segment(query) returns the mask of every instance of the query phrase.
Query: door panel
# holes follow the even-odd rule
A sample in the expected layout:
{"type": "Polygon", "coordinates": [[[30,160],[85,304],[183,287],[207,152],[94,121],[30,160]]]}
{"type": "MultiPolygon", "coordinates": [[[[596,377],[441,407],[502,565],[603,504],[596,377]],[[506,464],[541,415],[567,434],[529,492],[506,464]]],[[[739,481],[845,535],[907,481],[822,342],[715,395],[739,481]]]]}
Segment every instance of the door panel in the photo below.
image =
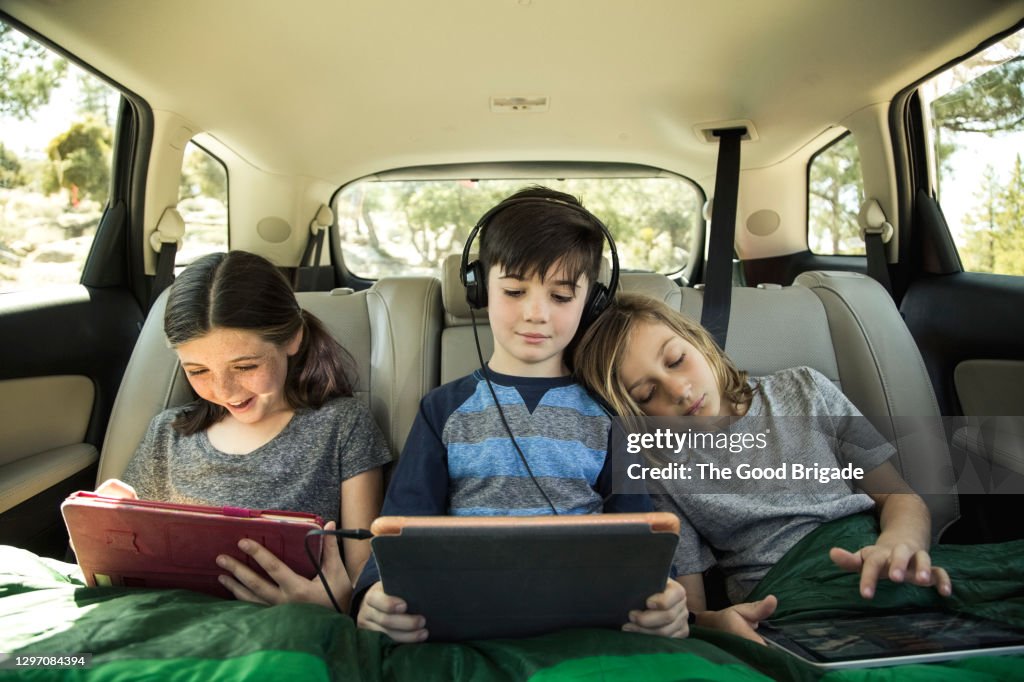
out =
{"type": "Polygon", "coordinates": [[[96,447],[84,442],[93,408],[95,393],[92,381],[87,376],[73,375],[14,379],[0,382],[0,513],[30,498],[62,480],[96,462],[98,454],[96,447]],[[62,415],[58,421],[51,418],[53,414],[62,415]]]}
{"type": "Polygon", "coordinates": [[[0,369],[0,544],[11,544],[51,556],[63,557],[66,540],[58,504],[71,490],[93,487],[97,460],[109,415],[120,381],[144,317],[136,299],[123,289],[63,286],[0,295],[0,357],[5,358],[0,369]]]}
{"type": "Polygon", "coordinates": [[[943,415],[965,417],[959,433],[951,434],[954,447],[962,443],[961,464],[982,473],[988,489],[1004,493],[960,494],[961,520],[942,536],[943,541],[965,543],[992,542],[1024,537],[1024,526],[1019,517],[1022,495],[1014,493],[1023,482],[1024,464],[1015,463],[1022,436],[1016,428],[1024,414],[1024,396],[1020,389],[1024,367],[1024,316],[1018,312],[1024,308],[1024,277],[963,272],[923,278],[911,284],[900,308],[925,360],[943,415]]]}

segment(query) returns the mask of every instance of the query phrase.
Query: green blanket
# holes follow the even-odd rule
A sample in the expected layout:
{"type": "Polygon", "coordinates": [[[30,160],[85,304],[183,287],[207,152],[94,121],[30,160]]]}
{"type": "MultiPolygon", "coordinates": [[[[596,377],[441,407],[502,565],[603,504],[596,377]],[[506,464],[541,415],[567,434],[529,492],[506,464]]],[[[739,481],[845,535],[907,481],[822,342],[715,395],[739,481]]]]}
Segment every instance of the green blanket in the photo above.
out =
{"type": "MultiPolygon", "coordinates": [[[[311,605],[257,606],[188,592],[84,587],[75,566],[40,558],[16,548],[0,547],[0,652],[46,655],[92,653],[89,669],[40,669],[0,670],[0,679],[177,680],[423,680],[682,680],[820,679],[821,673],[787,655],[723,633],[696,628],[691,638],[682,641],[606,630],[571,630],[528,639],[398,645],[385,636],[356,629],[351,619],[311,605]]],[[[857,576],[841,574],[827,559],[827,548],[836,545],[852,548],[870,540],[875,531],[870,518],[854,517],[822,527],[795,547],[763,580],[754,597],[774,592],[780,599],[779,617],[788,618],[940,603],[929,590],[884,584],[871,603],[857,597],[857,576]]],[[[954,579],[955,593],[946,605],[1024,626],[1024,541],[1000,545],[935,548],[935,563],[947,567],[954,579]]],[[[1024,672],[1024,657],[981,657],[948,663],[828,673],[823,679],[1020,679],[1024,672]]]]}

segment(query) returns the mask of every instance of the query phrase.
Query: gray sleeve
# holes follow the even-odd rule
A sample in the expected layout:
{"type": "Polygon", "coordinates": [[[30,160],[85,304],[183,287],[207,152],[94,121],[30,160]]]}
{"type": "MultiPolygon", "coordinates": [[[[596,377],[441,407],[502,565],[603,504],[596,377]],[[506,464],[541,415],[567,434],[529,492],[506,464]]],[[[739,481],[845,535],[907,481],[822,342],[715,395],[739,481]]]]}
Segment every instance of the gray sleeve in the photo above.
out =
{"type": "Polygon", "coordinates": [[[836,457],[840,465],[851,463],[862,468],[867,472],[872,470],[888,460],[896,453],[896,449],[834,384],[815,370],[808,368],[815,385],[826,406],[835,430],[836,444],[836,457]]]}
{"type": "Polygon", "coordinates": [[[343,421],[348,433],[343,432],[340,442],[342,456],[340,458],[340,479],[344,481],[368,470],[382,466],[391,462],[393,458],[388,445],[368,408],[358,398],[340,403],[346,407],[343,421]]]}
{"type": "Polygon", "coordinates": [[[673,559],[673,564],[678,576],[702,573],[717,562],[710,548],[703,540],[678,506],[672,496],[664,493],[659,494],[651,490],[651,500],[656,511],[670,512],[676,515],[680,521],[680,536],[673,559]]]}
{"type": "Polygon", "coordinates": [[[164,411],[152,419],[145,435],[128,464],[121,478],[125,482],[134,487],[140,499],[153,500],[167,500],[170,495],[168,487],[167,455],[170,438],[169,430],[175,414],[170,411],[164,411]]]}

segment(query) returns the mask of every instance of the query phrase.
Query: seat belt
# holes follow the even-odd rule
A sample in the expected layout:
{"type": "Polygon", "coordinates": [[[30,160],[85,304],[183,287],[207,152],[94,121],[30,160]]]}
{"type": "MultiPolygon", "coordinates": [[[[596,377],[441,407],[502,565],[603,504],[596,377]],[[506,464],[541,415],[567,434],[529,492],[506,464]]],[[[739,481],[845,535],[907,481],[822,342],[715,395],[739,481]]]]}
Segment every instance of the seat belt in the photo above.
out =
{"type": "Polygon", "coordinates": [[[310,235],[296,271],[292,287],[297,291],[306,291],[315,290],[317,286],[324,236],[328,227],[333,223],[333,213],[327,205],[322,203],[316,214],[310,223],[310,235]],[[315,254],[311,263],[308,261],[315,248],[315,254]],[[311,267],[306,267],[308,262],[311,267]]]}
{"type": "Polygon", "coordinates": [[[185,231],[185,224],[183,219],[175,206],[170,206],[165,209],[155,229],[150,235],[150,247],[158,253],[156,270],[151,293],[149,308],[153,305],[162,291],[170,285],[174,278],[174,268],[176,252],[181,245],[181,241],[185,231]]]}
{"type": "Polygon", "coordinates": [[[890,296],[893,294],[889,276],[885,245],[892,239],[894,228],[887,220],[883,210],[877,200],[869,199],[864,202],[858,215],[858,221],[861,227],[861,235],[865,242],[867,263],[867,274],[880,283],[890,296]]]}
{"type": "Polygon", "coordinates": [[[723,350],[726,344],[731,304],[734,243],[740,163],[740,141],[747,132],[747,128],[728,128],[712,131],[719,139],[719,149],[705,280],[705,288],[700,322],[712,335],[723,350]]]}

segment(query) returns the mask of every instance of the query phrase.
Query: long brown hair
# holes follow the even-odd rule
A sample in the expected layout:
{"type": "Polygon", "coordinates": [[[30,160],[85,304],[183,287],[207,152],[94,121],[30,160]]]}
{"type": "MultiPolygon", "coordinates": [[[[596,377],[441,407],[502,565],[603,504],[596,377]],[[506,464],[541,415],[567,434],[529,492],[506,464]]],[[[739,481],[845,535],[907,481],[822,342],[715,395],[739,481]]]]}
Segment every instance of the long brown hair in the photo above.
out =
{"type": "Polygon", "coordinates": [[[738,405],[750,404],[754,393],[747,380],[748,372],[739,370],[722,351],[708,332],[699,324],[660,301],[644,295],[629,293],[619,293],[608,307],[587,330],[575,351],[574,366],[577,379],[604,400],[615,413],[623,417],[642,417],[645,413],[624,388],[618,376],[618,368],[623,360],[633,329],[640,323],[660,324],[666,326],[696,348],[709,363],[721,387],[725,400],[738,405]]]}
{"type": "MultiPolygon", "coordinates": [[[[175,347],[203,336],[218,328],[243,330],[256,333],[265,341],[279,347],[286,346],[301,330],[302,339],[298,352],[289,357],[284,394],[291,408],[307,407],[318,408],[333,397],[352,395],[352,358],[331,335],[316,316],[300,307],[288,281],[276,267],[262,256],[242,251],[204,255],[192,263],[178,276],[170,287],[164,319],[164,331],[171,346],[175,347]]],[[[199,398],[180,413],[171,426],[187,436],[204,430],[224,417],[227,409],[199,398]]]]}

